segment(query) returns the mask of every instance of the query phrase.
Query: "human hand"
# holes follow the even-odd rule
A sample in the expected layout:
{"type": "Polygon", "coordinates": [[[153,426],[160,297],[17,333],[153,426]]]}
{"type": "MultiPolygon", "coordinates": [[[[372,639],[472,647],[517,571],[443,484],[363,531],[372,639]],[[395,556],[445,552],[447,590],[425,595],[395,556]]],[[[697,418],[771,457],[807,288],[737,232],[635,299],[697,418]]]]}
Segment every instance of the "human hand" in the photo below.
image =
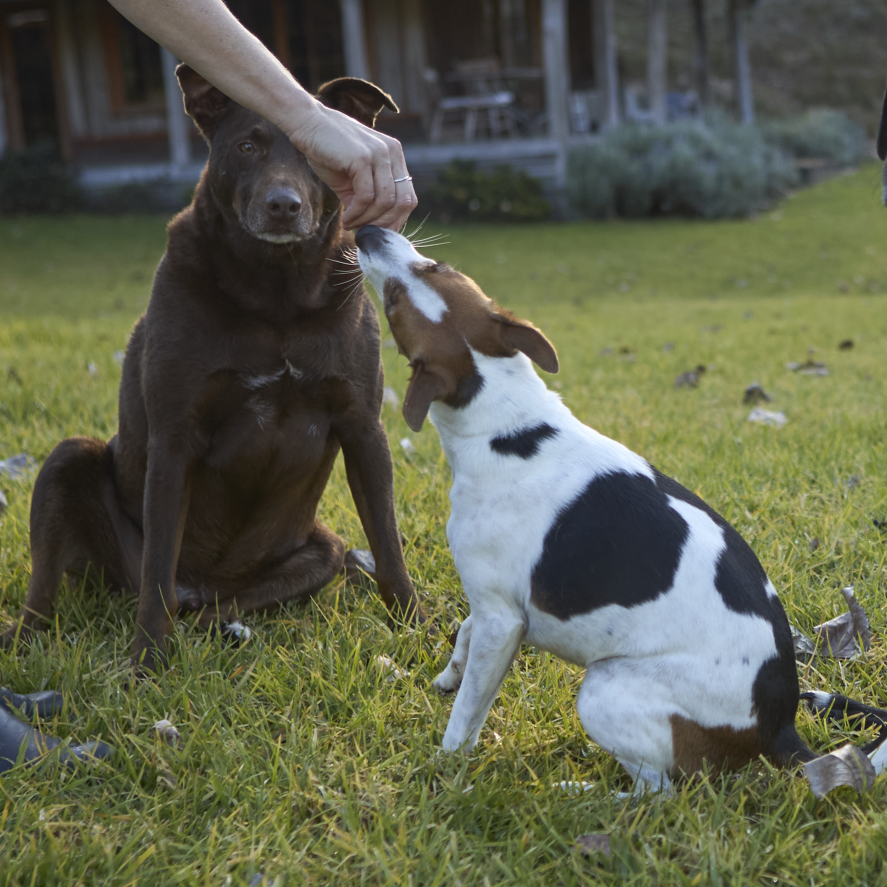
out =
{"type": "Polygon", "coordinates": [[[305,154],[313,170],[336,194],[345,206],[344,226],[353,229],[370,224],[395,230],[401,227],[418,203],[399,141],[364,125],[345,114],[316,103],[311,113],[301,115],[298,124],[292,127],[280,126],[294,145],[305,154]]]}

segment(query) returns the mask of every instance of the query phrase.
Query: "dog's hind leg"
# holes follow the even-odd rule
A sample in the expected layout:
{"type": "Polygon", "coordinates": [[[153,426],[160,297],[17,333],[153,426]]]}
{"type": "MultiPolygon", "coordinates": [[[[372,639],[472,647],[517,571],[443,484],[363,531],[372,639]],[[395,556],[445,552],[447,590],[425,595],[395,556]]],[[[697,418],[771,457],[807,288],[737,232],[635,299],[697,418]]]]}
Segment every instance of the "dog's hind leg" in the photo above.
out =
{"type": "Polygon", "coordinates": [[[232,623],[238,616],[270,609],[290,601],[307,599],[333,580],[344,566],[345,544],[341,538],[318,521],[312,533],[304,544],[281,562],[261,573],[254,583],[204,610],[198,621],[205,628],[218,628],[222,635],[235,640],[243,640],[238,627],[231,628],[232,623]]]}
{"type": "Polygon", "coordinates": [[[47,628],[59,586],[66,570],[81,572],[91,566],[103,573],[105,582],[113,587],[137,591],[141,561],[142,538],[139,530],[121,509],[114,486],[113,457],[106,442],[86,437],[65,439],[53,450],[38,474],[32,498],[30,518],[30,537],[32,561],[32,575],[24,607],[16,622],[5,632],[0,643],[7,645],[19,637],[24,637],[34,630],[47,628]]]}
{"type": "Polygon", "coordinates": [[[589,667],[577,698],[577,712],[587,733],[603,750],[612,754],[631,776],[634,782],[633,795],[653,791],[671,792],[670,772],[674,764],[674,752],[671,719],[676,707],[657,692],[660,688],[645,674],[637,672],[627,660],[612,659],[593,664],[589,667]]]}
{"type": "Polygon", "coordinates": [[[463,622],[459,629],[454,650],[447,666],[443,672],[434,679],[433,685],[441,694],[449,694],[457,690],[461,684],[467,663],[472,629],[472,617],[470,614],[463,622]]]}

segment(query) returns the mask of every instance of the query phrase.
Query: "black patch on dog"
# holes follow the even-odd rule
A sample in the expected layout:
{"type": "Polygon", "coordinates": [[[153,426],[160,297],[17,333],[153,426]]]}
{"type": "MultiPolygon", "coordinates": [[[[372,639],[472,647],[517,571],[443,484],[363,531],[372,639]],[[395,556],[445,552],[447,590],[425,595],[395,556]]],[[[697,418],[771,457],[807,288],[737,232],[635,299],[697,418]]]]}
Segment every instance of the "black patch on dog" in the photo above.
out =
{"type": "Polygon", "coordinates": [[[719,557],[715,579],[715,586],[728,609],[738,613],[756,615],[773,622],[772,598],[765,592],[768,578],[761,564],[748,544],[726,520],[702,500],[677,482],[654,469],[657,487],[666,495],[687,503],[703,511],[722,529],[726,547],[719,557]]]}
{"type": "Polygon", "coordinates": [[[463,408],[470,404],[474,397],[479,393],[483,386],[484,382],[483,376],[479,373],[475,367],[470,375],[467,376],[460,381],[456,391],[447,397],[443,398],[443,402],[455,409],[463,408]]]}
{"type": "Polygon", "coordinates": [[[503,455],[513,455],[524,459],[528,459],[536,455],[542,441],[557,435],[558,431],[545,422],[535,426],[521,429],[507,436],[498,436],[491,439],[490,444],[493,451],[503,455]]]}
{"type": "Polygon", "coordinates": [[[531,579],[531,600],[537,608],[563,620],[612,604],[629,607],[652,601],[671,588],[689,530],[687,523],[668,503],[665,492],[652,480],[643,475],[617,472],[593,479],[581,494],[560,513],[546,535],[541,556],[534,568],[531,579]]]}

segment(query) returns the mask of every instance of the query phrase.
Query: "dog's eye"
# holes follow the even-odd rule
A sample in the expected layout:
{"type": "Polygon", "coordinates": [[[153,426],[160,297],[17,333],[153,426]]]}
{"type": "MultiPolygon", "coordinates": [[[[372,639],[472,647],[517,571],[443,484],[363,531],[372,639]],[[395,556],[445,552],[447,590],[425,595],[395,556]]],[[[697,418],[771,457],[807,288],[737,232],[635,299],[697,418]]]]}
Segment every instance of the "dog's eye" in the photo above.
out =
{"type": "Polygon", "coordinates": [[[245,154],[249,154],[253,153],[255,149],[253,143],[249,141],[245,141],[238,144],[238,149],[241,153],[245,154]]]}

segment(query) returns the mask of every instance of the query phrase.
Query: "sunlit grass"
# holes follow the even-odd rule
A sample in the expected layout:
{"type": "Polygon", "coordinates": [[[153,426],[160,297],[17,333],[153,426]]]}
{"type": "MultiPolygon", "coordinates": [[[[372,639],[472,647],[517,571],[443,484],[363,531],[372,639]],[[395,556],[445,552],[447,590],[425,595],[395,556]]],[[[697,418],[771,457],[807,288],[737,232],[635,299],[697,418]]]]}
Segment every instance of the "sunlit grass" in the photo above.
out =
{"type": "MultiPolygon", "coordinates": [[[[53,631],[17,655],[0,654],[1,681],[17,690],[61,688],[69,705],[47,728],[61,736],[101,736],[122,751],[114,765],[75,774],[19,769],[0,778],[0,882],[12,884],[248,884],[258,872],[294,884],[442,885],[521,884],[877,884],[886,879],[887,793],[884,783],[858,799],[848,788],[816,802],[802,776],[756,764],[737,774],[683,783],[674,800],[621,804],[609,794],[626,783],[618,765],[586,739],[572,702],[582,673],[526,648],[503,687],[473,757],[448,759],[436,755],[451,703],[436,696],[429,683],[447,659],[446,635],[466,610],[445,538],[449,473],[432,427],[414,435],[390,406],[384,414],[395,462],[397,504],[411,575],[440,632],[390,631],[376,595],[334,582],[312,604],[249,620],[256,637],[241,649],[224,648],[183,619],[168,673],[155,682],[131,686],[126,665],[135,605],[86,583],[63,592],[53,631]],[[592,831],[612,834],[612,860],[586,860],[572,850],[575,838],[592,831]],[[180,728],[186,747],[178,753],[149,736],[149,727],[164,716],[180,728]],[[378,654],[390,656],[410,676],[390,683],[373,663],[378,654]],[[569,798],[551,786],[567,778],[595,782],[593,791],[569,798]]],[[[754,221],[705,224],[679,221],[453,229],[447,246],[431,251],[476,277],[488,294],[543,327],[560,351],[562,373],[549,379],[580,418],[638,451],[718,508],[749,539],[779,590],[791,620],[806,632],[843,608],[839,588],[852,583],[873,624],[873,648],[862,660],[803,668],[803,686],[835,689],[887,706],[884,594],[887,589],[887,534],[872,522],[886,519],[887,212],[878,206],[878,169],[870,167],[796,196],[754,221]],[[781,430],[748,423],[741,393],[752,380],[760,382],[789,421],[781,430]],[[831,372],[826,378],[794,374],[784,364],[806,359],[810,347],[831,372]],[[708,367],[698,390],[673,389],[674,376],[701,363],[708,367]]],[[[147,297],[164,240],[164,219],[0,219],[0,459],[25,451],[41,462],[59,440],[74,433],[110,437],[115,430],[119,351],[147,297]]],[[[0,611],[9,619],[24,599],[30,567],[28,549],[29,479],[0,482],[11,504],[0,520],[0,611]]],[[[340,465],[322,503],[322,519],[355,546],[366,543],[340,465]]],[[[852,738],[800,716],[801,732],[819,750],[852,738]]],[[[392,348],[385,348],[387,381],[403,396],[408,370],[392,348]]]]}

